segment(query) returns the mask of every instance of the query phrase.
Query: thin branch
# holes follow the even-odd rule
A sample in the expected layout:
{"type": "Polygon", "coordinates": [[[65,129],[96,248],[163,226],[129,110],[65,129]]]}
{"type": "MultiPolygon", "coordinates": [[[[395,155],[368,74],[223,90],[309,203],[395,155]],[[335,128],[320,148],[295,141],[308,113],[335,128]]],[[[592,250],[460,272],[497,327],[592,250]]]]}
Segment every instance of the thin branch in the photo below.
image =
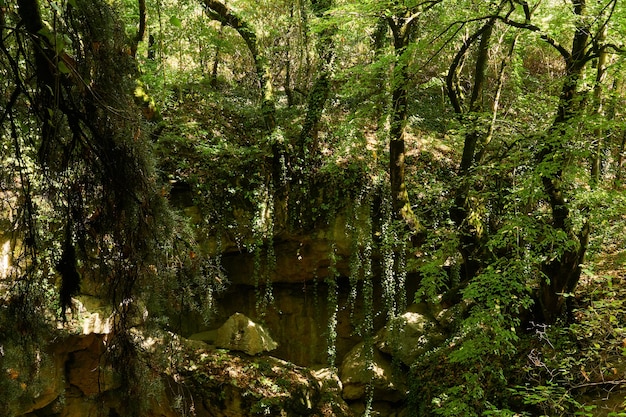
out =
{"type": "Polygon", "coordinates": [[[0,126],[2,126],[3,125],[5,120],[8,115],[12,110],[19,96],[21,91],[20,88],[16,88],[11,95],[8,103],[7,104],[4,112],[0,118],[0,126]]]}
{"type": "Polygon", "coordinates": [[[523,23],[514,21],[503,16],[495,15],[493,17],[504,22],[506,24],[517,28],[524,29],[534,32],[538,33],[542,40],[543,40],[556,49],[567,62],[571,62],[571,54],[566,48],[553,38],[547,34],[539,27],[535,25],[528,23],[523,23]]]}
{"type": "Polygon", "coordinates": [[[570,390],[578,389],[582,388],[595,386],[610,385],[626,385],[626,380],[616,380],[612,381],[607,381],[591,382],[577,385],[570,387],[570,390]]]}
{"type": "MultiPolygon", "coordinates": [[[[424,65],[428,65],[429,64],[441,53],[443,49],[455,39],[457,34],[464,28],[465,24],[463,22],[454,33],[428,58],[424,65]]],[[[439,34],[438,37],[433,40],[433,42],[440,36],[439,34]]]]}
{"type": "Polygon", "coordinates": [[[422,15],[422,14],[427,12],[433,8],[441,2],[441,0],[434,0],[432,1],[427,1],[417,6],[420,10],[414,13],[405,20],[405,24],[408,28],[408,26],[413,24],[413,22],[417,21],[417,18],[422,15]]]}

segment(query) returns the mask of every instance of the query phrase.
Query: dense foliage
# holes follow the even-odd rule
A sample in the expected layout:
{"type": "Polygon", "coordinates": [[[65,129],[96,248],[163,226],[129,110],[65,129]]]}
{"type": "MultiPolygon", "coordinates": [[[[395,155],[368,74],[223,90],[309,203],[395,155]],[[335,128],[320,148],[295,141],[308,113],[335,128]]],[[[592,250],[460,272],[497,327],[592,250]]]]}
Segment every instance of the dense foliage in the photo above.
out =
{"type": "MultiPolygon", "coordinates": [[[[409,408],[417,415],[584,415],[582,392],[614,386],[624,376],[622,352],[624,313],[619,262],[607,266],[623,246],[625,119],[624,49],[626,10],[618,1],[392,1],[106,0],[0,0],[0,159],[0,216],[3,262],[0,266],[0,372],[0,398],[25,398],[37,390],[37,362],[46,360],[38,346],[60,332],[79,291],[106,297],[119,318],[109,355],[135,397],[141,370],[130,324],[146,307],[155,325],[176,331],[173,318],[181,311],[197,310],[209,321],[214,294],[227,282],[219,267],[219,255],[234,248],[255,254],[259,309],[273,303],[268,269],[276,262],[272,242],[291,233],[309,233],[341,216],[348,218],[346,232],[352,242],[347,254],[328,253],[331,273],[324,281],[330,290],[329,363],[335,367],[334,343],[337,305],[337,258],[346,255],[350,264],[350,302],[361,296],[367,312],[357,331],[367,341],[374,335],[374,316],[396,317],[413,301],[438,309],[457,307],[455,320],[445,326],[446,341],[420,358],[412,367],[409,408]],[[386,311],[372,312],[372,285],[381,285],[386,311]],[[420,280],[416,295],[403,293],[408,273],[420,280]]],[[[0,405],[0,412],[11,415],[11,406],[0,405]]]]}

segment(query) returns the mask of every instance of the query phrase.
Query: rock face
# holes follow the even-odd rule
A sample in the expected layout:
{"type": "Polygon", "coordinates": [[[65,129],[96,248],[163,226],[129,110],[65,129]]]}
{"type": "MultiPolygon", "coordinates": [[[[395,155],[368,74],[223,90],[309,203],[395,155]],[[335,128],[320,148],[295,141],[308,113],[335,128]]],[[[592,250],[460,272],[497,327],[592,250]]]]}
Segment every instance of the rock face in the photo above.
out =
{"type": "Polygon", "coordinates": [[[102,358],[105,352],[106,346],[102,341],[94,337],[92,342],[87,348],[68,353],[66,364],[66,383],[78,389],[82,395],[86,397],[93,396],[99,393],[116,389],[120,386],[115,374],[110,366],[106,366],[103,362],[102,358]]]}
{"type": "MultiPolygon", "coordinates": [[[[270,306],[264,311],[263,324],[278,345],[276,349],[272,351],[272,355],[300,365],[309,367],[328,364],[327,336],[329,331],[328,325],[329,321],[328,288],[326,282],[317,282],[301,282],[297,284],[274,284],[272,290],[274,305],[270,306]]],[[[256,322],[260,322],[257,299],[259,291],[264,292],[265,288],[255,289],[253,285],[233,285],[217,300],[218,310],[214,320],[216,324],[210,328],[215,330],[231,316],[237,312],[244,314],[256,322]]],[[[341,307],[337,313],[337,321],[335,350],[339,360],[361,340],[356,334],[357,330],[355,325],[364,320],[363,300],[360,296],[355,302],[354,309],[341,307]]],[[[190,319],[188,331],[180,334],[192,339],[205,340],[211,344],[215,344],[215,337],[205,332],[206,328],[198,326],[194,327],[190,319]]],[[[341,278],[339,282],[338,305],[345,306],[349,304],[350,286],[347,278],[341,278]]],[[[379,328],[384,325],[382,316],[376,324],[379,328]]],[[[195,323],[203,324],[202,318],[196,318],[195,323]]]]}
{"type": "MultiPolygon", "coordinates": [[[[170,333],[146,338],[139,330],[133,333],[141,347],[140,363],[162,364],[149,370],[149,378],[140,382],[151,386],[148,397],[136,398],[140,404],[140,415],[151,417],[175,417],[185,415],[200,417],[250,417],[262,415],[293,417],[311,416],[326,417],[354,417],[353,413],[341,397],[338,380],[327,370],[315,372],[269,356],[258,355],[254,356],[212,348],[203,342],[186,340],[170,333]],[[177,355],[169,358],[173,349],[177,355]]],[[[50,369],[42,370],[43,389],[37,396],[10,415],[25,417],[42,416],[77,417],[92,417],[129,415],[133,405],[123,400],[125,388],[120,385],[119,375],[102,360],[107,343],[107,335],[73,335],[50,346],[50,369]]]]}
{"type": "Polygon", "coordinates": [[[373,396],[372,411],[379,416],[403,416],[407,414],[406,403],[408,388],[406,377],[412,364],[419,360],[420,356],[443,342],[445,338],[439,323],[448,315],[454,314],[445,310],[439,311],[435,320],[427,305],[412,305],[406,312],[389,320],[368,343],[362,342],[358,344],[344,356],[340,369],[342,396],[350,405],[356,414],[363,414],[368,400],[368,387],[371,387],[373,396]]]}
{"type": "Polygon", "coordinates": [[[276,349],[278,345],[271,337],[269,333],[264,327],[259,324],[254,322],[246,316],[240,313],[235,313],[218,329],[215,344],[218,347],[236,351],[241,351],[249,355],[254,355],[276,349]]]}

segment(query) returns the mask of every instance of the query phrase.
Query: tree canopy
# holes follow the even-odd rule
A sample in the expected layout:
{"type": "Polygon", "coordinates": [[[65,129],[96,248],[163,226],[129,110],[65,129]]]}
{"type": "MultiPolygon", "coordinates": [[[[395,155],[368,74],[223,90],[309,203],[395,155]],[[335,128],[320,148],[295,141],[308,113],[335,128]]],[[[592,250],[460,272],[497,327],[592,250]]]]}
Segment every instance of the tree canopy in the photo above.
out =
{"type": "MultiPolygon", "coordinates": [[[[165,0],[0,0],[0,159],[0,233],[3,257],[0,266],[0,372],[13,368],[3,351],[23,348],[23,365],[38,355],[36,346],[63,327],[76,295],[85,289],[106,299],[119,318],[108,353],[133,395],[139,395],[140,377],[132,326],[143,305],[154,315],[153,326],[175,330],[167,318],[192,309],[209,321],[215,293],[226,284],[219,256],[234,248],[256,254],[260,306],[273,303],[268,271],[275,262],[274,243],[290,234],[307,234],[346,216],[352,245],[339,255],[334,241],[325,284],[337,293],[336,256],[350,258],[351,301],[361,295],[365,310],[373,310],[371,285],[381,285],[386,312],[369,311],[359,330],[366,341],[373,337],[375,315],[394,317],[412,303],[459,309],[445,343],[425,355],[411,370],[410,407],[417,415],[571,415],[582,410],[574,395],[576,370],[564,357],[572,346],[586,343],[581,283],[607,280],[596,272],[606,257],[624,244],[624,197],[626,8],[616,0],[521,1],[165,0]],[[546,371],[524,370],[523,359],[540,350],[548,327],[554,329],[564,347],[543,363],[546,371]],[[405,293],[407,278],[416,280],[417,293],[405,293]],[[570,367],[559,379],[549,368],[570,367]],[[199,217],[183,210],[190,206],[198,207],[199,217]]],[[[0,390],[26,396],[11,378],[0,382],[0,390]]],[[[328,343],[334,345],[336,313],[329,322],[328,343]]],[[[327,300],[330,310],[338,311],[336,294],[327,300]]],[[[337,358],[329,347],[329,364],[337,358]]]]}

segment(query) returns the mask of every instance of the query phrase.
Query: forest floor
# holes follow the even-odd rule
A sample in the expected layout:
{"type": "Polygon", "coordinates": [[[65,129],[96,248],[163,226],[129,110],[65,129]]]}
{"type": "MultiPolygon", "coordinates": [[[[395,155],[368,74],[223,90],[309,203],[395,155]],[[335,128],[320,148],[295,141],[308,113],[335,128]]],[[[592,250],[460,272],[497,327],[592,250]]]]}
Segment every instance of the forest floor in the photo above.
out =
{"type": "Polygon", "coordinates": [[[613,245],[607,245],[601,254],[597,255],[592,259],[594,270],[585,269],[575,296],[575,305],[573,323],[569,325],[570,335],[575,337],[579,350],[570,360],[572,372],[577,367],[577,375],[571,375],[570,389],[574,397],[584,406],[592,406],[591,415],[599,417],[609,416],[613,417],[626,416],[626,249],[613,245]]]}

